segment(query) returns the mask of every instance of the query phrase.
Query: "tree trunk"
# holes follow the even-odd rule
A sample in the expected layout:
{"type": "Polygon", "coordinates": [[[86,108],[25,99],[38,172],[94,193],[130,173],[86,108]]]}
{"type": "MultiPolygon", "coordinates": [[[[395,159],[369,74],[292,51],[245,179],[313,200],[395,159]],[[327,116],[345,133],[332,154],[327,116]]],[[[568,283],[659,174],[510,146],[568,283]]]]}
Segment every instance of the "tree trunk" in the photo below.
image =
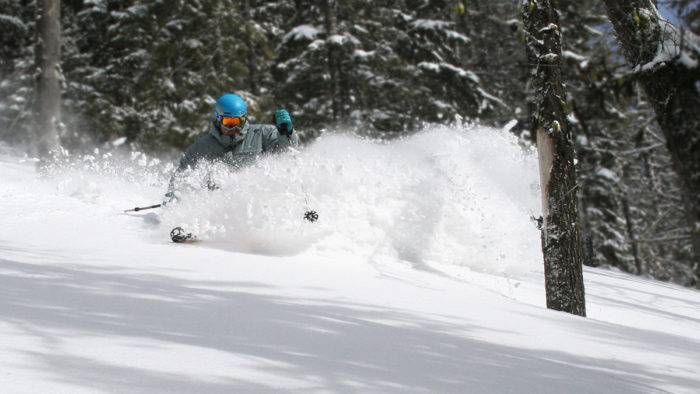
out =
{"type": "Polygon", "coordinates": [[[543,204],[542,244],[544,263],[547,308],[585,316],[585,300],[582,267],[582,249],[576,193],[575,155],[572,129],[567,118],[568,112],[564,87],[561,80],[561,39],[556,4],[547,0],[530,0],[524,3],[523,18],[528,37],[528,55],[533,68],[532,73],[535,96],[533,127],[536,131],[543,204]]]}
{"type": "Polygon", "coordinates": [[[690,206],[691,216],[691,237],[695,262],[696,286],[700,289],[700,197],[700,103],[700,94],[696,85],[700,78],[700,50],[690,37],[661,17],[651,0],[604,0],[608,15],[613,25],[619,42],[624,50],[628,62],[636,73],[656,113],[658,122],[665,136],[675,170],[681,177],[690,206]]]}
{"type": "Polygon", "coordinates": [[[331,37],[336,34],[337,17],[336,14],[336,0],[326,0],[325,7],[325,26],[327,37],[327,61],[330,77],[330,97],[332,105],[332,118],[334,122],[339,119],[341,110],[340,105],[340,95],[338,91],[339,66],[338,51],[336,48],[337,44],[332,41],[331,37]]]}
{"type": "Polygon", "coordinates": [[[244,43],[247,49],[248,86],[252,94],[259,95],[257,55],[256,52],[254,34],[255,34],[252,22],[251,9],[250,0],[246,0],[244,3],[244,12],[246,19],[244,29],[244,43]]]}
{"type": "Polygon", "coordinates": [[[626,224],[627,236],[631,243],[631,249],[635,264],[636,274],[640,275],[644,274],[642,263],[639,253],[639,246],[637,240],[637,235],[635,230],[632,216],[631,211],[627,197],[625,196],[622,201],[624,215],[626,224]]]}
{"type": "Polygon", "coordinates": [[[36,89],[36,95],[34,113],[35,120],[34,125],[36,152],[40,157],[45,157],[60,144],[58,133],[58,128],[60,121],[61,92],[60,87],[60,42],[61,38],[60,19],[60,0],[39,0],[37,4],[37,38],[35,50],[37,72],[36,89]]]}

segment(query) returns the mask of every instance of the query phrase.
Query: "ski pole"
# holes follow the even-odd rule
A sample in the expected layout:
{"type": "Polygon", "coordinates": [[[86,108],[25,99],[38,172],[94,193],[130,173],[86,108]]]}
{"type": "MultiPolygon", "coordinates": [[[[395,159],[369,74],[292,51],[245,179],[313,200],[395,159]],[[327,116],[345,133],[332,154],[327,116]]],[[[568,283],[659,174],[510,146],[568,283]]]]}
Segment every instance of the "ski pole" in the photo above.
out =
{"type": "MultiPolygon", "coordinates": [[[[305,205],[306,210],[304,214],[304,219],[312,223],[318,220],[320,218],[316,210],[310,209],[309,198],[308,192],[306,190],[303,183],[301,179],[299,184],[302,191],[304,195],[305,205]]],[[[301,161],[297,156],[298,150],[293,150],[294,154],[293,155],[294,160],[298,163],[301,161]]]]}
{"type": "Polygon", "coordinates": [[[304,215],[304,219],[310,222],[314,222],[318,220],[319,216],[317,212],[315,210],[309,209],[310,207],[308,195],[304,187],[303,183],[304,182],[300,183],[301,189],[303,191],[307,210],[304,215]]]}
{"type": "Polygon", "coordinates": [[[130,212],[138,212],[144,210],[152,209],[161,207],[163,205],[161,204],[155,204],[157,205],[153,205],[145,207],[136,207],[132,209],[129,209],[124,211],[125,213],[130,212]]]}

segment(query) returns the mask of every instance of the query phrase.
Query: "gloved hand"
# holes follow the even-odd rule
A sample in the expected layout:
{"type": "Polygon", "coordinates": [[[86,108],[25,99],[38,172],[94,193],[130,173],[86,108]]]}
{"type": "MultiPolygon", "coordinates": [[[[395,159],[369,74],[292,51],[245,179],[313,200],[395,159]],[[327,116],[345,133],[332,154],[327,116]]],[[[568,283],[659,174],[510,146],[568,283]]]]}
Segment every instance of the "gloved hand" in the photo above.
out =
{"type": "Polygon", "coordinates": [[[170,190],[172,191],[169,191],[165,194],[162,202],[162,206],[166,206],[169,204],[173,204],[180,200],[179,195],[180,194],[175,191],[170,190]]]}
{"type": "Polygon", "coordinates": [[[293,119],[290,113],[285,109],[278,109],[273,116],[273,122],[277,128],[278,132],[283,135],[287,136],[291,136],[294,130],[293,123],[293,119]]]}

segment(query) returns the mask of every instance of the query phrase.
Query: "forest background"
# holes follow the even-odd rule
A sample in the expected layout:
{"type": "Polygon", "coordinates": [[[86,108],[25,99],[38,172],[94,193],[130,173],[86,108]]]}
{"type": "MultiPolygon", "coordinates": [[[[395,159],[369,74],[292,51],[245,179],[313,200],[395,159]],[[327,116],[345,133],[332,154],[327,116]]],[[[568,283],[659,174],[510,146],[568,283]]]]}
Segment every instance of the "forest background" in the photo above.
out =
{"type": "MultiPolygon", "coordinates": [[[[330,1],[284,0],[63,0],[61,7],[61,143],[71,151],[126,148],[174,155],[210,126],[214,98],[232,90],[249,99],[253,121],[268,122],[273,109],[282,105],[292,112],[302,139],[308,143],[323,132],[347,131],[374,138],[395,139],[420,130],[425,124],[461,121],[508,128],[526,144],[531,142],[533,94],[519,0],[443,0],[330,1]]],[[[625,63],[601,0],[560,0],[563,72],[576,140],[579,211],[584,243],[584,265],[607,266],[689,286],[700,286],[700,269],[692,256],[688,205],[695,197],[683,191],[653,109],[639,85],[638,74],[625,63]]],[[[11,146],[27,146],[32,138],[32,109],[36,99],[35,51],[37,6],[34,0],[0,0],[0,140],[11,146]]],[[[700,34],[700,3],[693,0],[658,1],[659,10],[678,27],[700,34]]]]}

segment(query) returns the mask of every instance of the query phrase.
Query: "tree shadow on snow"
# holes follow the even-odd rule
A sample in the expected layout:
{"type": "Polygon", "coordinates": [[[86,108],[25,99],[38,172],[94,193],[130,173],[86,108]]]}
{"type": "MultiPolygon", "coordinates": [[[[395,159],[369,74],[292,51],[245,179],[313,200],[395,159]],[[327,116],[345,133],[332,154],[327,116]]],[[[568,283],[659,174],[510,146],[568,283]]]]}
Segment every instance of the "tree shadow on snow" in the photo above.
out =
{"type": "MultiPolygon", "coordinates": [[[[46,351],[27,350],[23,353],[57,381],[92,389],[110,391],[176,392],[280,392],[279,388],[251,376],[237,376],[234,369],[228,379],[218,382],[104,362],[60,351],[59,343],[70,345],[70,337],[98,337],[109,343],[111,337],[130,338],[191,346],[259,360],[258,373],[307,382],[309,388],[299,391],[366,392],[476,392],[599,393],[603,381],[607,392],[642,393],[657,392],[652,386],[669,378],[642,365],[583,357],[560,352],[523,349],[495,344],[471,338],[470,331],[484,328],[469,324],[455,325],[376,306],[275,296],[273,288],[249,282],[216,281],[189,281],[161,275],[137,274],[112,268],[105,270],[92,266],[51,266],[21,263],[0,259],[0,320],[46,343],[46,351]]],[[[161,351],[162,356],[177,360],[178,354],[161,351]]],[[[691,388],[699,382],[684,382],[691,388]]]]}

